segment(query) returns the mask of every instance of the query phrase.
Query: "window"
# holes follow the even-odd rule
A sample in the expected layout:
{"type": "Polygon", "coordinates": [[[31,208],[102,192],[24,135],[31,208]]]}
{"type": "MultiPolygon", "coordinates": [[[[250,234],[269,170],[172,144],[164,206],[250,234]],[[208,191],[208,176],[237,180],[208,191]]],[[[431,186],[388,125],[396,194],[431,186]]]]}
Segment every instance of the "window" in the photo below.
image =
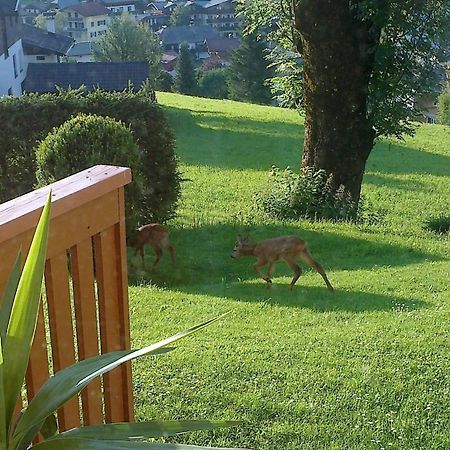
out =
{"type": "Polygon", "coordinates": [[[72,13],[70,12],[68,12],[68,17],[71,18],[72,17],[72,13]]]}
{"type": "Polygon", "coordinates": [[[91,39],[93,37],[95,37],[97,36],[97,32],[91,32],[90,35],[91,39]]]}
{"type": "Polygon", "coordinates": [[[92,20],[90,26],[93,27],[95,26],[95,22],[93,21],[92,20]]]}
{"type": "Polygon", "coordinates": [[[75,12],[74,15],[75,18],[78,18],[79,16],[77,12],[75,12]]]}
{"type": "Polygon", "coordinates": [[[128,6],[128,10],[129,12],[132,11],[132,6],[128,6]]]}
{"type": "Polygon", "coordinates": [[[14,75],[16,79],[18,75],[17,68],[16,56],[14,53],[13,58],[13,63],[14,75]]]}
{"type": "Polygon", "coordinates": [[[36,60],[43,61],[45,60],[45,56],[43,55],[37,55],[36,58],[36,60]]]}
{"type": "Polygon", "coordinates": [[[11,86],[9,89],[8,87],[8,95],[11,96],[13,95],[11,86]]]}

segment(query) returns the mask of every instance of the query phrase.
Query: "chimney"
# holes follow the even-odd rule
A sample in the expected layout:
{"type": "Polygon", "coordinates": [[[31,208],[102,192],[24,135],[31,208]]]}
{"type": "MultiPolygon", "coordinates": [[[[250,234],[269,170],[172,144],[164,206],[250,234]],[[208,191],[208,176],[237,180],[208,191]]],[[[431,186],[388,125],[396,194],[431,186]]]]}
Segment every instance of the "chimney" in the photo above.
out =
{"type": "Polygon", "coordinates": [[[49,32],[54,33],[56,32],[55,23],[55,11],[51,10],[43,13],[43,17],[44,16],[46,20],[47,30],[49,32]]]}

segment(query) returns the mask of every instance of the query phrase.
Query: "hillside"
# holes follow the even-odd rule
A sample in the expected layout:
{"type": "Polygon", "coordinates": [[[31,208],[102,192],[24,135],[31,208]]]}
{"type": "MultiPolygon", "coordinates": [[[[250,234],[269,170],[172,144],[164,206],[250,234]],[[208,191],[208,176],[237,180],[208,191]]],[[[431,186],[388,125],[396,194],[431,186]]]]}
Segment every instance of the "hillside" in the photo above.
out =
{"type": "MultiPolygon", "coordinates": [[[[130,270],[131,327],[134,347],[144,345],[229,310],[232,314],[221,322],[180,343],[177,350],[161,358],[137,362],[134,367],[137,418],[220,418],[245,420],[243,427],[212,433],[198,433],[178,438],[177,442],[243,447],[266,450],[323,449],[438,449],[450,447],[450,410],[448,374],[450,370],[449,318],[450,312],[448,282],[450,273],[448,236],[438,236],[423,229],[424,220],[447,211],[450,194],[450,127],[421,125],[415,136],[402,142],[380,141],[369,158],[362,194],[372,205],[380,221],[373,225],[297,222],[283,223],[266,219],[253,211],[253,196],[265,183],[271,166],[298,168],[303,130],[302,120],[295,112],[275,108],[158,93],[158,99],[169,118],[177,138],[177,153],[185,181],[177,217],[169,225],[180,265],[173,271],[166,254],[153,275],[136,268],[130,270]],[[292,272],[279,262],[272,287],[269,291],[253,270],[251,257],[235,261],[229,258],[237,233],[247,233],[255,240],[293,233],[307,240],[314,256],[324,266],[337,292],[329,294],[319,275],[307,268],[291,294],[287,288],[292,272]]],[[[148,249],[147,256],[150,263],[154,256],[148,249]]]]}

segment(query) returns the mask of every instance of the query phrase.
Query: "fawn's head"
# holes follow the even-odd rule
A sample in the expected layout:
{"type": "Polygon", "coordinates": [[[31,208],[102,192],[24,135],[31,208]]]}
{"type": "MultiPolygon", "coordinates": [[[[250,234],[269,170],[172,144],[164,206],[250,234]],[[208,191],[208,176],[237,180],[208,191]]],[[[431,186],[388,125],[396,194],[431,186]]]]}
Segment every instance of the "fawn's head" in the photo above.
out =
{"type": "Polygon", "coordinates": [[[232,252],[230,256],[235,259],[247,253],[245,251],[249,245],[249,238],[247,237],[243,237],[239,235],[236,240],[235,245],[232,252]]]}

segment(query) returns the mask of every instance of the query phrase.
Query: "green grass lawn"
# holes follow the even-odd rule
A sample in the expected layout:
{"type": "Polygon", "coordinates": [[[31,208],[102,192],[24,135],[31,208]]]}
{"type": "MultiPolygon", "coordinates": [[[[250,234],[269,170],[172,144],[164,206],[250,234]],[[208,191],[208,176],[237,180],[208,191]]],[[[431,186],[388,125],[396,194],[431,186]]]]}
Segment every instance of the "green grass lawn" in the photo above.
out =
{"type": "MultiPolygon", "coordinates": [[[[296,222],[284,223],[262,218],[252,210],[253,196],[265,184],[271,164],[298,169],[304,129],[302,120],[294,111],[163,93],[157,95],[175,131],[181,171],[186,180],[176,219],[169,224],[179,263],[174,271],[166,254],[154,274],[145,273],[138,266],[129,270],[132,346],[142,346],[230,310],[230,316],[201,332],[180,342],[176,350],[165,356],[137,361],[134,365],[136,419],[243,419],[242,427],[210,433],[197,433],[177,437],[176,442],[270,450],[319,449],[450,449],[450,364],[449,239],[421,229],[425,219],[448,211],[450,195],[450,127],[421,125],[415,137],[402,142],[379,141],[369,159],[362,193],[384,217],[378,225],[296,222]],[[272,288],[267,290],[252,268],[253,258],[229,259],[237,233],[248,233],[255,240],[293,233],[308,241],[313,255],[324,267],[337,292],[329,293],[319,275],[303,265],[305,271],[292,292],[287,291],[292,272],[279,262],[272,288]]],[[[149,266],[154,256],[149,248],[147,256],[149,266]]]]}

